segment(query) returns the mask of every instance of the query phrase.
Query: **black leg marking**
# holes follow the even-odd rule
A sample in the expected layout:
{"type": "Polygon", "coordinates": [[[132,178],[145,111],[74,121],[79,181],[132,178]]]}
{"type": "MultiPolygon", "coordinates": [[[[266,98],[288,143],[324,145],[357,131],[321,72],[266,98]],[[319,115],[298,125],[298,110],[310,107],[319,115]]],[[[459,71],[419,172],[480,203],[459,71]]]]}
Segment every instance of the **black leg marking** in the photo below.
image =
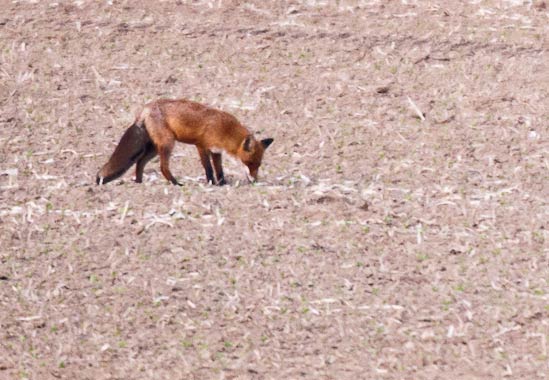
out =
{"type": "Polygon", "coordinates": [[[201,162],[205,170],[207,182],[210,183],[214,184],[215,182],[214,177],[214,173],[211,162],[210,156],[210,152],[205,149],[197,147],[201,162]]]}
{"type": "Polygon", "coordinates": [[[224,176],[222,165],[222,157],[221,153],[213,153],[211,154],[216,176],[216,184],[220,186],[225,185],[226,183],[224,176]]]}

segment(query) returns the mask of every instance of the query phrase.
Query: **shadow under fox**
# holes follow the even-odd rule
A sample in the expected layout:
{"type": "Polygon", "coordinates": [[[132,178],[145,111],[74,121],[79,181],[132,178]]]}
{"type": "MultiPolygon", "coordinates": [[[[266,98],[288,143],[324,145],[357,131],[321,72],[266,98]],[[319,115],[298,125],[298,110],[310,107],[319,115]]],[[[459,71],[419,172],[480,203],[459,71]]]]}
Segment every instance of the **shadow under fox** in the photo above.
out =
{"type": "Polygon", "coordinates": [[[160,169],[165,178],[173,184],[181,185],[170,172],[169,159],[176,141],[195,145],[206,174],[207,181],[219,185],[225,184],[222,163],[222,151],[240,159],[249,170],[250,176],[256,181],[265,149],[273,142],[272,137],[258,141],[248,129],[239,123],[235,117],[228,113],[188,100],[172,100],[162,99],[146,104],[134,122],[125,132],[109,160],[99,171],[96,178],[97,184],[104,184],[122,176],[135,162],[136,166],[136,182],[141,183],[145,165],[158,154],[160,158],[160,169]]]}

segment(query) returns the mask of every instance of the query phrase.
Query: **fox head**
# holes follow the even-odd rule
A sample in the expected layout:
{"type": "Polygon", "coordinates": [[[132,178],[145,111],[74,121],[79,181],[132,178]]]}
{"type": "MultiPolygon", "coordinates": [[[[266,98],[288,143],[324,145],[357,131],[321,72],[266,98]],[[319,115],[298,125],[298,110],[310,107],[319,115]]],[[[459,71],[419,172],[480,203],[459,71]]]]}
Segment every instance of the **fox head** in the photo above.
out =
{"type": "Polygon", "coordinates": [[[248,135],[244,140],[239,148],[238,153],[239,158],[244,164],[248,168],[250,176],[251,176],[255,182],[257,179],[259,167],[260,167],[265,149],[266,149],[272,144],[273,140],[272,138],[267,138],[259,141],[255,139],[253,135],[248,135]]]}

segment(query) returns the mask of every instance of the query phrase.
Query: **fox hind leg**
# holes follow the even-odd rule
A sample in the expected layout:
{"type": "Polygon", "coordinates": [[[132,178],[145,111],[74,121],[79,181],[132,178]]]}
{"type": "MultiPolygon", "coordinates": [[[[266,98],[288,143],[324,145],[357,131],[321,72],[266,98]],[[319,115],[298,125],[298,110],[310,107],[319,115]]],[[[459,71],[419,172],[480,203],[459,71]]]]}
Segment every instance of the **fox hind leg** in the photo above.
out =
{"type": "MultiPolygon", "coordinates": [[[[175,144],[175,135],[170,129],[158,104],[158,102],[149,107],[146,106],[142,114],[144,118],[146,129],[154,145],[155,150],[158,154],[160,158],[160,168],[164,177],[174,185],[181,185],[172,174],[169,168],[169,160],[175,144]]],[[[136,170],[140,171],[135,173],[142,177],[142,170],[148,160],[144,160],[136,170]]],[[[150,159],[149,154],[145,154],[146,158],[150,159]]]]}
{"type": "Polygon", "coordinates": [[[212,160],[216,176],[216,184],[220,186],[225,185],[226,183],[224,176],[222,165],[222,154],[220,153],[211,153],[212,160]]]}
{"type": "Polygon", "coordinates": [[[172,151],[174,144],[173,140],[166,144],[156,147],[160,157],[160,167],[161,171],[165,178],[173,184],[176,185],[183,186],[176,179],[172,174],[169,168],[169,162],[172,151]]]}
{"type": "Polygon", "coordinates": [[[157,155],[157,151],[153,144],[150,141],[146,146],[144,154],[139,158],[136,164],[136,183],[142,183],[143,173],[146,164],[157,155]]]}

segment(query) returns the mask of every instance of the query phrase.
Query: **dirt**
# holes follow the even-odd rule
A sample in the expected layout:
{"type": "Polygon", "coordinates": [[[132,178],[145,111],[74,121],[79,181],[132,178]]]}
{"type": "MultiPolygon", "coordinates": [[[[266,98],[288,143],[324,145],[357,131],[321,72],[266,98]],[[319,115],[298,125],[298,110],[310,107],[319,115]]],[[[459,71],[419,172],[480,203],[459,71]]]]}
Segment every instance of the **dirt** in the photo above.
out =
{"type": "Polygon", "coordinates": [[[0,2],[0,366],[0,379],[543,379],[549,378],[549,334],[549,155],[549,11],[545,1],[294,1],[290,2],[192,1],[5,1],[0,2]],[[265,156],[258,184],[249,184],[239,163],[224,159],[229,186],[207,186],[195,147],[177,144],[170,169],[185,186],[171,187],[160,173],[157,158],[146,167],[143,185],[132,182],[133,171],[106,186],[95,186],[95,176],[142,104],[160,97],[193,99],[232,113],[259,136],[275,138],[265,156]]]}

